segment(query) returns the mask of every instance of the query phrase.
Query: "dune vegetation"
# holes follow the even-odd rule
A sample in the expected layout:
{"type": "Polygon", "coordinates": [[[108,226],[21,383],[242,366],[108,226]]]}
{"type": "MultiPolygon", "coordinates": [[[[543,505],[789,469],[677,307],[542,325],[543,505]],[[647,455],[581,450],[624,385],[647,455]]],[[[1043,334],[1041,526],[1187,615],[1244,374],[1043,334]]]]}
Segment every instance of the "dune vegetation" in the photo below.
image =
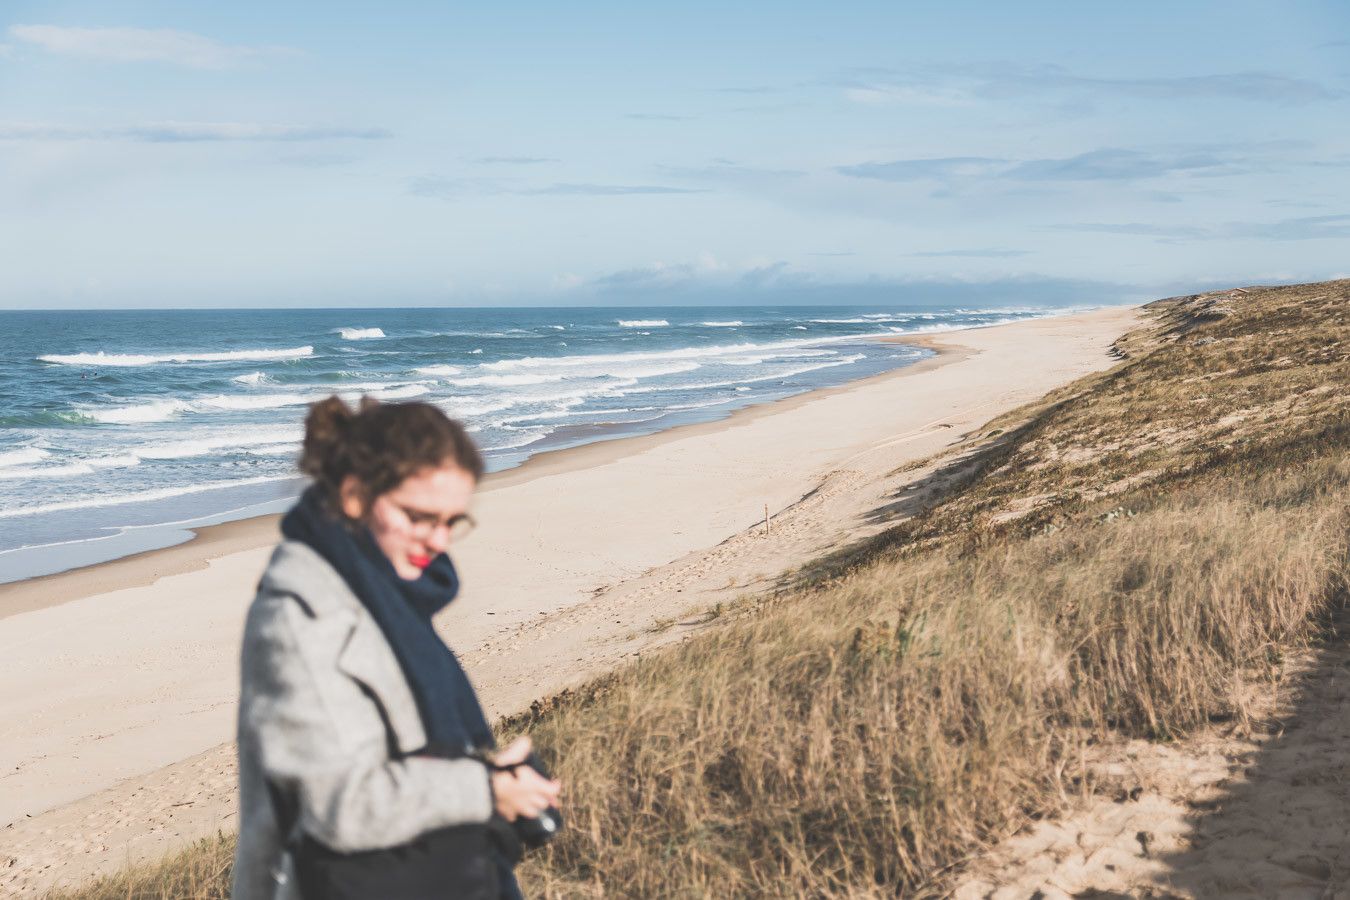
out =
{"type": "MultiPolygon", "coordinates": [[[[1111,790],[1084,760],[1127,738],[1175,741],[1214,721],[1246,725],[1252,689],[1279,685],[1286,655],[1328,637],[1329,612],[1346,601],[1350,536],[1350,281],[1176,297],[1150,304],[1151,320],[1116,343],[1119,363],[986,425],[940,464],[951,487],[915,517],[785,576],[776,594],[744,597],[688,639],[502,724],[505,731],[529,729],[565,781],[570,828],[553,846],[527,859],[519,874],[529,896],[559,897],[927,896],[940,894],[963,862],[991,843],[1094,792],[1111,790]]],[[[64,897],[225,897],[232,839],[221,835],[155,867],[124,872],[64,897]]]]}

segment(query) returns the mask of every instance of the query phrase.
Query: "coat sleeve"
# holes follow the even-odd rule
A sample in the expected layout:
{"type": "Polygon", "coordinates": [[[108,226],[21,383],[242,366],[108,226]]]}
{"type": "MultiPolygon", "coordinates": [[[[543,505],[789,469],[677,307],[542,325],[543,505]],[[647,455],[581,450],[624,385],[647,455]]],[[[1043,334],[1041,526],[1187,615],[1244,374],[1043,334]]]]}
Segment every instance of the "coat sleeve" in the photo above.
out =
{"type": "Polygon", "coordinates": [[[451,760],[414,756],[391,759],[383,728],[343,729],[333,706],[352,702],[368,705],[368,716],[378,720],[378,710],[335,666],[337,648],[328,624],[310,617],[293,597],[260,597],[250,613],[244,644],[241,741],[252,742],[267,781],[298,803],[302,830],[334,851],[345,852],[391,847],[407,842],[427,830],[490,819],[493,804],[486,766],[472,759],[451,760]]]}

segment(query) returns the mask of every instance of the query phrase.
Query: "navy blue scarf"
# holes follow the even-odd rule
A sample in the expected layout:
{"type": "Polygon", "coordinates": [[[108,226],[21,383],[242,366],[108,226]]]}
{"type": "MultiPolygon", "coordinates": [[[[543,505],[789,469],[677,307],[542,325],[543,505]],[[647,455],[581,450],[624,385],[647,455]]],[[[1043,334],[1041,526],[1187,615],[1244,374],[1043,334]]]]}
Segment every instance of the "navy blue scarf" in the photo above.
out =
{"type": "Polygon", "coordinates": [[[434,631],[430,618],[453,601],[460,583],[448,555],[438,555],[416,581],[400,577],[364,525],[353,528],[329,509],[316,488],[310,487],[281,523],[283,536],[304,543],[320,554],[340,575],[376,621],[394,651],[416,701],[428,742],[422,753],[453,758],[494,746],[493,736],[470,681],[455,656],[434,631]]]}

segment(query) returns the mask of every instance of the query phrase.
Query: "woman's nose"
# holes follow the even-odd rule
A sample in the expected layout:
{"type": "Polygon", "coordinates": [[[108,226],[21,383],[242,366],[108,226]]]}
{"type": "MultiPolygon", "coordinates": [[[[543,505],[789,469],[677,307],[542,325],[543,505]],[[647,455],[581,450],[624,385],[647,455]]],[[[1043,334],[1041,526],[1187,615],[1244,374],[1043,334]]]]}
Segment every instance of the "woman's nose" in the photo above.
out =
{"type": "Polygon", "coordinates": [[[428,549],[436,553],[444,551],[449,543],[450,528],[442,523],[438,523],[425,538],[424,541],[428,549]]]}

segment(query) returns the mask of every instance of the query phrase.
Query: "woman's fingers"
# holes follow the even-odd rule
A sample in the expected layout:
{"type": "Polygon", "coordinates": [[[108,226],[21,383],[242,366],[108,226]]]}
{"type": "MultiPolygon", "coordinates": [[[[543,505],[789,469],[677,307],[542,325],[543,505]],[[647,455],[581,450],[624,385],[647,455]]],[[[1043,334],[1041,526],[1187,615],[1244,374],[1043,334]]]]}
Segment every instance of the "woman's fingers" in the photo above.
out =
{"type": "Polygon", "coordinates": [[[523,762],[529,754],[532,748],[531,740],[528,735],[523,735],[515,740],[504,749],[496,754],[495,761],[500,765],[515,765],[523,762]]]}
{"type": "Polygon", "coordinates": [[[544,778],[528,767],[521,767],[514,770],[493,773],[492,779],[497,811],[505,818],[513,820],[519,816],[536,817],[550,806],[556,806],[561,786],[559,781],[544,778]]]}
{"type": "Polygon", "coordinates": [[[532,769],[523,768],[508,772],[493,772],[493,792],[497,801],[497,811],[508,820],[522,815],[534,818],[549,807],[558,805],[558,794],[562,786],[556,781],[545,779],[532,769]]]}
{"type": "Polygon", "coordinates": [[[561,785],[558,781],[544,778],[532,769],[524,767],[515,770],[517,779],[536,802],[543,802],[545,807],[549,805],[555,805],[559,794],[561,785]]]}

